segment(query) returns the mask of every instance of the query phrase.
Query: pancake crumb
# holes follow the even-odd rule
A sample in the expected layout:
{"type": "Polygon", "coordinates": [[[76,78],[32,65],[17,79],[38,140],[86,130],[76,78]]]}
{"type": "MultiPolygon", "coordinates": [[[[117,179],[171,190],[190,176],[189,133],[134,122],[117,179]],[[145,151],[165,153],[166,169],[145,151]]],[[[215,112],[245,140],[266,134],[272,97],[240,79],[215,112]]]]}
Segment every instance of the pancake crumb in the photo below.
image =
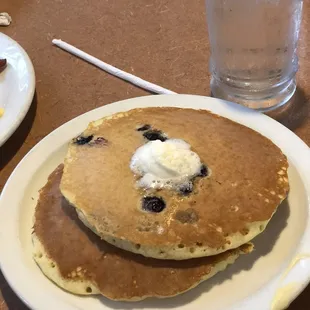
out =
{"type": "Polygon", "coordinates": [[[0,26],[8,26],[10,25],[12,21],[12,17],[6,12],[1,12],[0,15],[0,26]]]}
{"type": "Polygon", "coordinates": [[[221,229],[223,228],[219,226],[216,228],[216,232],[217,231],[221,233],[223,230],[221,229]]]}
{"type": "Polygon", "coordinates": [[[237,212],[239,209],[239,207],[235,205],[236,206],[231,206],[231,210],[234,212],[237,212]]]}

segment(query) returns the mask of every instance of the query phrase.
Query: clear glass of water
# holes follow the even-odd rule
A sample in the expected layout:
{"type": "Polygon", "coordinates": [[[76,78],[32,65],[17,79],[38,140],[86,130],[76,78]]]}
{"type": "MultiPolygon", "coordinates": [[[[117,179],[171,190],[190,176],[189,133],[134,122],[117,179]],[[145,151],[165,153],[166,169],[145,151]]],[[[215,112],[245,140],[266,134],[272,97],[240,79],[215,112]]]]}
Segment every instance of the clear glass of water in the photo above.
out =
{"type": "Polygon", "coordinates": [[[295,76],[298,69],[298,61],[296,51],[302,12],[303,0],[206,0],[207,17],[211,54],[210,62],[211,80],[211,89],[213,96],[242,104],[248,107],[262,111],[268,111],[285,104],[292,96],[296,89],[296,83],[295,76]]]}

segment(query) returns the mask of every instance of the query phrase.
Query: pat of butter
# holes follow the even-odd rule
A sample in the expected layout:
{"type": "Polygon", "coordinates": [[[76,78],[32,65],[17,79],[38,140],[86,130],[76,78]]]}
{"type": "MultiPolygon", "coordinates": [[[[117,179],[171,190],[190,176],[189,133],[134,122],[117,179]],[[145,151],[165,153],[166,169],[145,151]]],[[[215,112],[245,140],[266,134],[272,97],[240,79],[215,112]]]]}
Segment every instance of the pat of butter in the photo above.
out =
{"type": "Polygon", "coordinates": [[[189,183],[191,179],[199,174],[201,169],[202,164],[199,157],[195,152],[191,151],[191,145],[180,139],[169,139],[165,141],[156,140],[149,142],[138,148],[131,159],[130,167],[134,174],[140,177],[138,182],[138,186],[144,188],[151,188],[155,189],[166,188],[179,188],[180,185],[189,183]]]}
{"type": "Polygon", "coordinates": [[[0,108],[0,117],[2,117],[4,113],[4,109],[2,108],[0,108]]]}

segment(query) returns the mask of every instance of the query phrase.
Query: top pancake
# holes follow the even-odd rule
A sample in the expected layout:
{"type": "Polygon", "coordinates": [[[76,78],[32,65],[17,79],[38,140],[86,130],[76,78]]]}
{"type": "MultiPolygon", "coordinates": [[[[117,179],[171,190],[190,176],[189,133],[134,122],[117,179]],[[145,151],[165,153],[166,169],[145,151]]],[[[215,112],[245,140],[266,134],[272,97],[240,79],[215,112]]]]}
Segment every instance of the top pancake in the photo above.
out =
{"type": "Polygon", "coordinates": [[[122,113],[91,123],[79,139],[77,144],[75,139],[70,143],[61,184],[61,192],[77,210],[81,220],[104,240],[124,249],[147,256],[162,259],[187,259],[195,257],[214,255],[248,242],[263,230],[281,202],[287,195],[289,189],[287,173],[288,163],[281,150],[269,140],[251,129],[203,110],[172,108],[144,108],[122,113]],[[194,191],[188,196],[181,195],[173,191],[164,189],[152,194],[163,198],[167,207],[160,213],[142,211],[141,202],[143,196],[151,194],[136,187],[136,179],[129,167],[131,158],[138,147],[147,142],[141,131],[137,131],[136,127],[149,123],[155,129],[161,130],[170,138],[184,139],[200,157],[202,163],[206,164],[212,173],[207,177],[195,178],[194,191]]]}

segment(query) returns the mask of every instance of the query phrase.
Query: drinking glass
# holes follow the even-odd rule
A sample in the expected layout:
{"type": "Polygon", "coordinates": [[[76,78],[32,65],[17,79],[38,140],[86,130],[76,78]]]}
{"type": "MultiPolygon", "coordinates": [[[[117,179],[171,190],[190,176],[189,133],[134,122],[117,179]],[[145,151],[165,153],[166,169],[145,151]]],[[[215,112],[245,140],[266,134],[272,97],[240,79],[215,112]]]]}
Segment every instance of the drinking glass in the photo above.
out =
{"type": "Polygon", "coordinates": [[[296,87],[295,75],[298,69],[298,60],[296,51],[301,20],[303,0],[206,0],[208,30],[211,50],[210,66],[211,76],[211,89],[213,96],[242,104],[248,107],[264,111],[273,109],[286,103],[294,94],[296,87]]]}

